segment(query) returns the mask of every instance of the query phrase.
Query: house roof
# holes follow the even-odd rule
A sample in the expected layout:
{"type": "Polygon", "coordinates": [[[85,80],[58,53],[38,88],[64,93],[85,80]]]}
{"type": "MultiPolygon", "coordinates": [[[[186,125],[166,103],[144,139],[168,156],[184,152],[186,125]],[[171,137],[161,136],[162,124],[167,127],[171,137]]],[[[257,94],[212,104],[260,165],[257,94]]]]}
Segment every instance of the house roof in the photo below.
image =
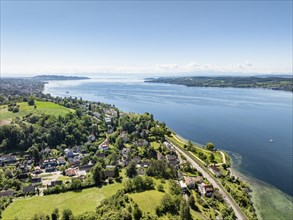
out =
{"type": "Polygon", "coordinates": [[[193,178],[195,182],[200,183],[203,181],[203,177],[202,176],[198,176],[194,178],[193,178]]]}
{"type": "Polygon", "coordinates": [[[14,192],[14,190],[10,189],[8,190],[4,190],[0,192],[0,197],[9,196],[13,196],[14,192]]]}
{"type": "Polygon", "coordinates": [[[110,177],[114,177],[115,173],[114,169],[108,169],[104,171],[104,174],[106,178],[110,177]]]}
{"type": "Polygon", "coordinates": [[[68,176],[72,176],[76,175],[76,170],[71,168],[70,168],[66,170],[65,169],[65,174],[68,176]]]}
{"type": "Polygon", "coordinates": [[[194,183],[194,182],[193,178],[192,178],[188,176],[184,176],[184,181],[185,179],[186,184],[194,183]]]}
{"type": "Polygon", "coordinates": [[[35,186],[33,185],[28,186],[23,188],[23,193],[28,193],[36,191],[35,190],[35,186]]]}
{"type": "Polygon", "coordinates": [[[210,165],[209,168],[213,170],[215,172],[221,172],[221,170],[217,167],[214,165],[210,165]]]}
{"type": "Polygon", "coordinates": [[[61,180],[57,180],[55,181],[51,181],[51,186],[60,185],[62,185],[63,181],[61,180]]]}

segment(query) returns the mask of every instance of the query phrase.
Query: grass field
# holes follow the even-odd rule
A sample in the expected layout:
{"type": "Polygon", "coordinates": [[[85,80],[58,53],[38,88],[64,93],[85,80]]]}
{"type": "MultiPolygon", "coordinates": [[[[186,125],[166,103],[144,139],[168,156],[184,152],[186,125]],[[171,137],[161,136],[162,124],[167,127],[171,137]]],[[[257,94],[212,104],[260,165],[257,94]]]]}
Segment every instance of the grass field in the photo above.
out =
{"type": "Polygon", "coordinates": [[[35,101],[35,105],[38,107],[34,110],[34,106],[30,106],[26,103],[28,102],[21,102],[16,104],[19,105],[19,112],[15,113],[8,111],[8,109],[7,105],[0,106],[0,121],[5,120],[10,120],[16,117],[25,115],[30,113],[43,114],[48,114],[57,116],[60,115],[64,116],[65,115],[70,112],[73,112],[74,110],[59,105],[51,102],[49,102],[35,101]]]}
{"type": "Polygon", "coordinates": [[[130,197],[137,203],[141,210],[145,211],[143,212],[148,212],[155,213],[155,208],[159,205],[162,198],[164,194],[165,193],[154,190],[144,191],[146,192],[135,193],[129,194],[129,198],[130,197]]]}
{"type": "Polygon", "coordinates": [[[68,192],[61,194],[50,195],[46,196],[23,198],[18,199],[11,204],[7,208],[2,215],[3,220],[14,220],[16,216],[19,219],[30,219],[37,213],[48,215],[47,214],[51,215],[54,208],[58,208],[60,212],[61,211],[66,208],[70,208],[74,215],[80,214],[89,211],[94,211],[97,206],[101,201],[103,199],[116,193],[118,190],[123,188],[123,184],[119,183],[108,185],[101,188],[95,188],[85,189],[80,192],[68,192]]]}
{"type": "MultiPolygon", "coordinates": [[[[198,154],[200,152],[204,154],[208,159],[211,154],[214,154],[216,164],[217,163],[222,163],[223,161],[222,157],[220,153],[221,152],[209,151],[197,145],[195,145],[196,149],[196,154],[198,154]]],[[[176,139],[173,134],[172,137],[169,137],[172,141],[173,142],[177,144],[183,148],[184,148],[184,144],[188,145],[186,144],[189,144],[183,140],[182,140],[177,137],[176,139]]]]}

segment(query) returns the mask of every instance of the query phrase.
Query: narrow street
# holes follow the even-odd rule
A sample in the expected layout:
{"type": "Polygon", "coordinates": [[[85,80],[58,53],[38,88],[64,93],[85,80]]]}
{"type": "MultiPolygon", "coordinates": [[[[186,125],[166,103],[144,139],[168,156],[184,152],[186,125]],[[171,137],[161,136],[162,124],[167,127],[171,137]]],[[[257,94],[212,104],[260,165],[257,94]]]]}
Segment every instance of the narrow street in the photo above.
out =
{"type": "Polygon", "coordinates": [[[176,151],[180,152],[190,163],[193,166],[199,171],[202,173],[203,177],[207,179],[214,187],[218,188],[220,193],[222,194],[223,198],[229,205],[233,210],[234,211],[237,218],[237,219],[242,220],[247,220],[247,218],[243,212],[231,196],[226,192],[222,186],[209,172],[202,168],[199,164],[195,162],[195,160],[191,158],[191,157],[178,147],[176,146],[171,142],[170,142],[176,151]]]}

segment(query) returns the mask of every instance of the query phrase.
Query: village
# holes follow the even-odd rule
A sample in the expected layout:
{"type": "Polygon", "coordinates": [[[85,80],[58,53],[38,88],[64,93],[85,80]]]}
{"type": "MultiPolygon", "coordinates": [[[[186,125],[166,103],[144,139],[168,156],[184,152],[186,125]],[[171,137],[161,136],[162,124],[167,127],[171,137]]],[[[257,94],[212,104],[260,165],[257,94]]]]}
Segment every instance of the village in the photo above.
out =
{"type": "MultiPolygon", "coordinates": [[[[12,135],[6,135],[2,145],[3,150],[9,147],[15,151],[0,154],[0,164],[3,181],[0,185],[0,196],[6,207],[15,199],[30,197],[46,196],[50,194],[56,194],[96,187],[102,187],[115,183],[125,183],[136,176],[153,178],[153,180],[160,179],[164,182],[174,181],[180,190],[183,199],[187,201],[192,200],[195,205],[197,212],[207,216],[211,215],[218,216],[233,216],[233,211],[226,200],[227,194],[223,195],[226,190],[232,192],[237,200],[238,192],[248,189],[239,179],[232,174],[229,168],[230,162],[226,154],[214,148],[213,144],[209,143],[205,146],[200,147],[190,142],[181,141],[166,125],[153,119],[153,115],[147,113],[139,114],[120,112],[116,107],[102,103],[92,102],[70,97],[63,98],[42,94],[35,101],[31,98],[23,98],[34,102],[27,115],[13,119],[12,123],[19,127],[1,127],[12,130],[3,131],[12,135]],[[65,113],[61,116],[50,115],[50,111],[45,114],[36,114],[48,103],[56,108],[61,108],[65,113]],[[190,154],[204,170],[200,170],[186,154],[190,154]],[[207,210],[212,208],[223,211],[212,214],[207,210]],[[13,134],[21,132],[21,137],[17,138],[18,145],[13,134]],[[23,143],[22,139],[28,140],[23,143]]],[[[17,97],[16,100],[6,97],[4,103],[14,104],[22,97],[17,97]]],[[[248,204],[247,193],[238,203],[248,204]]],[[[22,106],[27,103],[20,102],[20,112],[22,112],[22,106]]]]}

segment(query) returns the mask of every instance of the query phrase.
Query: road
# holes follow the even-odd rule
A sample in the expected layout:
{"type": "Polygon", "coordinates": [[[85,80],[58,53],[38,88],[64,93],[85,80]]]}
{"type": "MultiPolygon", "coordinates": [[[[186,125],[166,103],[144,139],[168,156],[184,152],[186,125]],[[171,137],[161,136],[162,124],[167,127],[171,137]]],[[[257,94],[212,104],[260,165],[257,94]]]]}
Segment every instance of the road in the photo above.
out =
{"type": "Polygon", "coordinates": [[[246,220],[248,219],[240,208],[231,196],[223,189],[222,185],[215,180],[213,176],[204,169],[197,163],[187,154],[182,150],[171,142],[170,142],[174,148],[184,156],[190,163],[193,166],[199,171],[202,173],[203,177],[207,179],[213,186],[218,188],[220,193],[222,194],[223,198],[232,208],[236,215],[237,219],[242,220],[246,220]]]}
{"type": "MultiPolygon", "coordinates": [[[[225,154],[221,151],[217,151],[219,152],[220,152],[220,153],[222,157],[223,162],[222,163],[218,163],[218,165],[225,164],[226,164],[226,159],[225,154]]],[[[183,144],[187,144],[179,138],[182,138],[177,136],[178,135],[173,135],[174,138],[179,142],[183,144]]],[[[200,148],[200,149],[209,153],[210,153],[210,151],[205,149],[201,147],[200,148]]],[[[205,163],[201,160],[203,164],[205,163]]],[[[198,157],[196,158],[200,160],[198,157]]],[[[196,157],[195,154],[194,156],[196,157]]]]}

